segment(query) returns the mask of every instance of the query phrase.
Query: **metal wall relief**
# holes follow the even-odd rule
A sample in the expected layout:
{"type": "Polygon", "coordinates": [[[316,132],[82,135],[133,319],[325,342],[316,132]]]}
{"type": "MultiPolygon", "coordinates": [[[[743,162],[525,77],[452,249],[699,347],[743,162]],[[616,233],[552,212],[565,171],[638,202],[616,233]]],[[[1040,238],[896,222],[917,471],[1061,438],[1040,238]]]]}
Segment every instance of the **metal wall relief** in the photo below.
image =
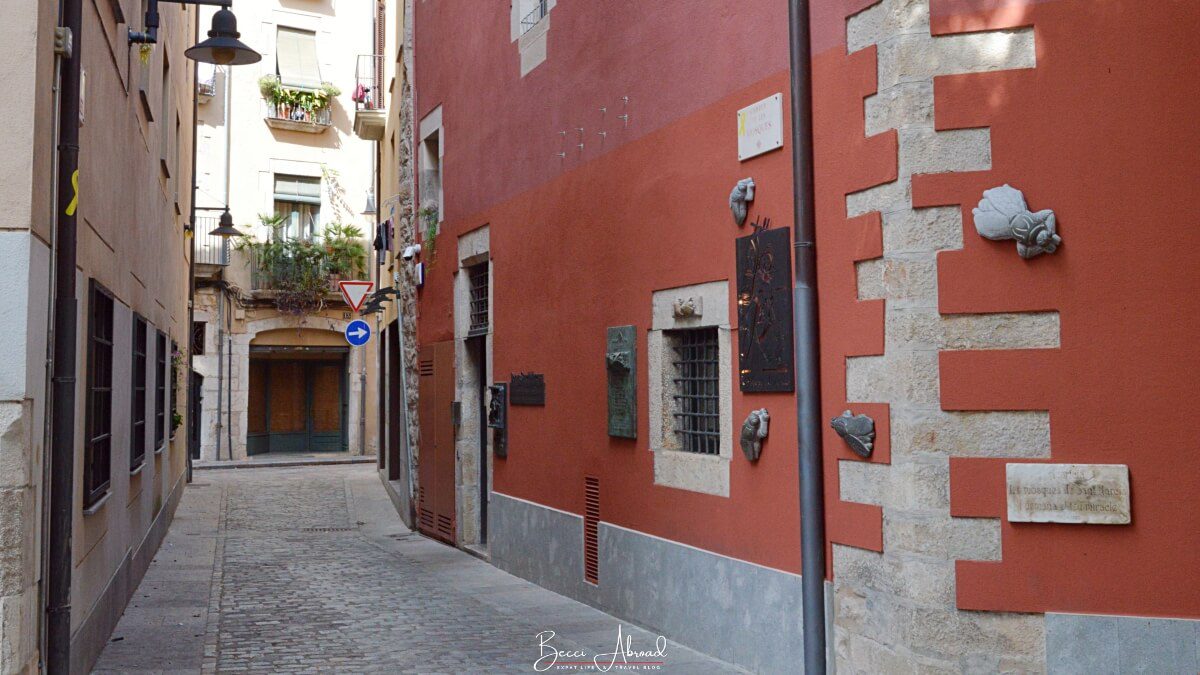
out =
{"type": "Polygon", "coordinates": [[[509,393],[509,401],[512,405],[533,406],[545,406],[545,384],[543,374],[535,373],[510,374],[509,393]]]}
{"type": "Polygon", "coordinates": [[[636,438],[637,423],[636,366],[636,330],[633,325],[608,327],[605,359],[607,375],[608,434],[615,437],[636,438]]]}
{"type": "Polygon", "coordinates": [[[1056,233],[1056,217],[1052,210],[1042,210],[1035,213],[1028,209],[1022,192],[1006,184],[1000,187],[985,190],[982,199],[973,211],[975,227],[981,236],[994,240],[1016,240],[1018,254],[1026,260],[1044,253],[1054,253],[1063,240],[1056,233]]]}
{"type": "Polygon", "coordinates": [[[490,394],[487,413],[487,427],[493,430],[493,449],[495,456],[503,458],[507,456],[507,400],[508,388],[506,383],[497,383],[487,387],[490,394]]]}
{"type": "Polygon", "coordinates": [[[847,409],[840,417],[831,418],[830,425],[855,453],[864,458],[870,457],[873,451],[873,442],[875,438],[875,424],[873,419],[865,414],[855,415],[847,409]]]}
{"type": "Polygon", "coordinates": [[[743,392],[794,392],[793,359],[793,322],[790,235],[788,228],[762,230],[736,240],[737,306],[738,321],[739,383],[743,392]]]}
{"type": "Polygon", "coordinates": [[[764,408],[751,411],[742,425],[740,436],[740,446],[747,459],[752,462],[757,461],[761,453],[762,444],[768,434],[769,412],[764,408]]]}

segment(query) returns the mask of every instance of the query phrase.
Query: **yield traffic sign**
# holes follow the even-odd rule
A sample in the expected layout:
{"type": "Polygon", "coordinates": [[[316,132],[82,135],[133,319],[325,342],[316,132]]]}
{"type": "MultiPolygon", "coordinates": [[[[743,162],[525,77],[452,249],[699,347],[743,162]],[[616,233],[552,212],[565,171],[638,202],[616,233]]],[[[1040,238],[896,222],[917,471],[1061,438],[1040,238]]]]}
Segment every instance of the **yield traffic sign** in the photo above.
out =
{"type": "Polygon", "coordinates": [[[360,319],[352,321],[348,324],[345,330],[345,336],[348,343],[352,346],[358,347],[366,344],[370,340],[371,334],[370,324],[360,319]]]}
{"type": "Polygon", "coordinates": [[[368,281],[339,281],[339,287],[346,302],[350,307],[352,311],[358,311],[363,304],[365,299],[374,286],[374,282],[368,281]]]}

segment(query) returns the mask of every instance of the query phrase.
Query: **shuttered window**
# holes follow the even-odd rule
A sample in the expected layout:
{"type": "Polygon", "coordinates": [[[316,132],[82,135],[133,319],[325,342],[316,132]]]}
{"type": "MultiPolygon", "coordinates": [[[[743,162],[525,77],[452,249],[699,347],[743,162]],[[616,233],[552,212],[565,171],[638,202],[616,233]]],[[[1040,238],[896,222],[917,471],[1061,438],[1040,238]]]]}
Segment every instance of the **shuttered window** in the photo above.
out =
{"type": "Polygon", "coordinates": [[[320,87],[321,81],[316,45],[316,36],[314,32],[279,26],[277,34],[277,70],[281,84],[285,86],[314,89],[320,87]]]}
{"type": "Polygon", "coordinates": [[[143,463],[146,449],[147,358],[147,343],[148,333],[146,321],[142,317],[135,315],[133,323],[132,358],[132,399],[130,471],[134,470],[143,463]]]}
{"type": "Polygon", "coordinates": [[[113,324],[114,302],[108,291],[92,280],[89,294],[89,333],[87,363],[87,378],[86,437],[84,464],[84,504],[87,508],[97,503],[107,493],[111,480],[112,394],[113,366],[113,324]]]}
{"type": "Polygon", "coordinates": [[[165,447],[166,385],[165,379],[167,340],[165,333],[158,332],[156,344],[155,379],[155,452],[161,452],[165,447]]]}
{"type": "Polygon", "coordinates": [[[321,178],[315,177],[277,175],[275,179],[274,206],[276,214],[284,216],[284,233],[287,237],[306,239],[314,237],[319,231],[321,198],[321,178]]]}

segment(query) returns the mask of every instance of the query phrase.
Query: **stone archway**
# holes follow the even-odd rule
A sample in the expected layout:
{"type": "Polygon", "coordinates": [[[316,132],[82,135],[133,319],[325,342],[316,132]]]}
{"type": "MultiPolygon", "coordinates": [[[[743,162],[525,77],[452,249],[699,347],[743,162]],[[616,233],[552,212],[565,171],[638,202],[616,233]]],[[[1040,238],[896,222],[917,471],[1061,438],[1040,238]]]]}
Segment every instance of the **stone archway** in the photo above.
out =
{"type": "MultiPolygon", "coordinates": [[[[280,315],[245,322],[243,331],[232,335],[231,356],[233,360],[232,391],[230,397],[230,416],[232,420],[233,460],[247,459],[247,440],[250,381],[249,361],[252,343],[261,335],[275,332],[270,341],[280,345],[279,338],[286,338],[286,328],[297,332],[296,346],[304,346],[306,335],[319,333],[335,344],[339,341],[344,344],[342,336],[349,321],[324,315],[308,316],[303,326],[299,326],[297,318],[280,315]]],[[[352,454],[362,454],[363,385],[364,350],[351,348],[347,361],[347,379],[348,409],[346,418],[348,447],[352,454]]]]}

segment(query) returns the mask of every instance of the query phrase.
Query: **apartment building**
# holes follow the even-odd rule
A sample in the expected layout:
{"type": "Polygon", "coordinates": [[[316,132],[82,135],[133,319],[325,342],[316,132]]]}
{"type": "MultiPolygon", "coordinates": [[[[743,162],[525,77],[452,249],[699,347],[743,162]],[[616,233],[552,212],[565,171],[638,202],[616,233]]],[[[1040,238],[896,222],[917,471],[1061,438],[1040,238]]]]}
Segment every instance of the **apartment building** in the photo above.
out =
{"type": "Polygon", "coordinates": [[[270,453],[374,452],[374,426],[366,422],[368,370],[374,366],[365,349],[349,349],[343,332],[353,317],[338,291],[337,281],[369,277],[370,238],[374,236],[374,147],[354,134],[354,111],[375,92],[358,92],[360,59],[350,45],[372,44],[375,12],[371,2],[273,2],[246,3],[237,8],[244,41],[264,55],[257,67],[204,70],[199,125],[197,288],[195,318],[191,340],[195,348],[196,396],[199,420],[191,452],[200,460],[239,460],[270,453]],[[209,234],[227,207],[243,237],[227,242],[209,234]]]}

